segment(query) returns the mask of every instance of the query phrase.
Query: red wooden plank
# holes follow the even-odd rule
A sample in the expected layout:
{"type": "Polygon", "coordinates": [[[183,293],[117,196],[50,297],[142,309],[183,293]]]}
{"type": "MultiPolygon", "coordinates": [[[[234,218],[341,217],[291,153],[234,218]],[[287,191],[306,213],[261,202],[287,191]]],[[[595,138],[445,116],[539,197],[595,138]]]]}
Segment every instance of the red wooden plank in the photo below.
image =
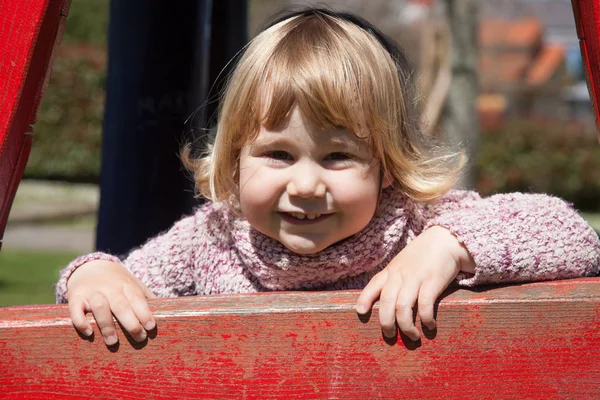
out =
{"type": "Polygon", "coordinates": [[[0,18],[0,245],[10,208],[28,158],[32,137],[25,133],[31,130],[46,82],[54,49],[62,32],[61,28],[66,16],[70,0],[7,0],[2,3],[0,18]]]}
{"type": "Polygon", "coordinates": [[[600,88],[600,2],[593,0],[571,0],[577,27],[577,33],[580,40],[580,45],[588,88],[596,119],[596,123],[599,128],[598,134],[600,140],[600,106],[599,102],[600,88]]]}
{"type": "Polygon", "coordinates": [[[97,331],[93,340],[81,339],[72,328],[65,306],[0,307],[0,398],[49,398],[59,396],[83,398],[286,398],[467,398],[474,399],[506,397],[535,399],[600,398],[600,279],[579,279],[569,281],[538,283],[476,291],[450,290],[438,306],[438,328],[416,345],[401,341],[391,344],[382,339],[375,311],[368,321],[361,321],[352,309],[359,292],[303,292],[181,298],[152,301],[159,327],[144,344],[135,344],[122,338],[119,347],[107,349],[97,331]]]}

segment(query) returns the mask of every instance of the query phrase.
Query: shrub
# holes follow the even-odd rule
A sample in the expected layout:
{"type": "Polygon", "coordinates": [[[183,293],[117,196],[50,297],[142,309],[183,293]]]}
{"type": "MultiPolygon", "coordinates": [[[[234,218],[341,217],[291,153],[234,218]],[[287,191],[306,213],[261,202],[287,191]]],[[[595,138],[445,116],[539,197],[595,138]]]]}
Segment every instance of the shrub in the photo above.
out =
{"type": "Polygon", "coordinates": [[[104,91],[106,75],[106,41],[108,17],[108,0],[72,0],[61,46],[54,62],[49,83],[44,95],[34,130],[34,140],[31,154],[25,172],[25,178],[52,179],[95,182],[98,178],[100,166],[101,136],[104,107],[104,91]]]}
{"type": "Polygon", "coordinates": [[[99,175],[101,151],[101,136],[104,107],[105,67],[105,50],[82,45],[62,46],[59,55],[55,61],[50,81],[45,93],[34,129],[34,141],[25,173],[26,178],[95,182],[99,175]]]}
{"type": "Polygon", "coordinates": [[[483,195],[489,195],[494,193],[516,191],[547,193],[561,197],[575,204],[577,208],[584,210],[600,210],[600,146],[595,135],[585,134],[582,129],[574,128],[565,123],[542,123],[530,121],[517,120],[510,121],[502,128],[496,131],[482,133],[478,155],[478,176],[477,190],[483,195]]]}
{"type": "Polygon", "coordinates": [[[108,20],[109,0],[72,0],[65,31],[63,36],[62,43],[69,44],[87,43],[99,47],[104,47],[106,43],[108,20]]]}

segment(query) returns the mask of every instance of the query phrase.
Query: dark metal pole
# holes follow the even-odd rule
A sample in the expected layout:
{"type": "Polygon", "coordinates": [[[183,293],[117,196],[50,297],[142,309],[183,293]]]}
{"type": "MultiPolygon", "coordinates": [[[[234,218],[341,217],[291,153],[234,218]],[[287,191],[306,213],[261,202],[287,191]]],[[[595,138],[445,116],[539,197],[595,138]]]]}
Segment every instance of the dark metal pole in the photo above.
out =
{"type": "MultiPolygon", "coordinates": [[[[205,102],[210,82],[216,75],[215,69],[221,69],[246,40],[246,2],[197,0],[181,0],[166,3],[158,0],[111,0],[109,38],[109,59],[101,177],[101,196],[97,234],[97,249],[115,254],[123,254],[142,244],[150,237],[168,228],[198,203],[193,197],[193,183],[182,167],[178,156],[181,146],[193,138],[184,126],[184,122],[190,114],[205,102]],[[206,21],[213,21],[209,29],[205,28],[206,21]],[[233,30],[222,32],[223,27],[229,27],[233,30]]],[[[203,126],[209,114],[204,113],[199,121],[196,117],[194,126],[203,126]]],[[[205,111],[214,110],[217,105],[213,105],[205,111]]]]}

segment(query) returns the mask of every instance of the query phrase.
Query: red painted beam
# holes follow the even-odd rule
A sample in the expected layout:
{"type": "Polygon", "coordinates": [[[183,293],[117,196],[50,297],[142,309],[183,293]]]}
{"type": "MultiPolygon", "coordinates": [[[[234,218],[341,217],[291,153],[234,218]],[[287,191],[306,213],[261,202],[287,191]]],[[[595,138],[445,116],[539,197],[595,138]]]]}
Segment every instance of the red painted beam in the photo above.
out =
{"type": "Polygon", "coordinates": [[[475,291],[451,289],[437,307],[437,332],[428,332],[419,344],[401,341],[391,345],[381,338],[376,308],[368,321],[361,321],[352,309],[359,292],[300,292],[180,298],[152,301],[159,327],[144,344],[129,342],[121,331],[121,344],[115,348],[106,348],[97,331],[93,340],[79,338],[71,325],[66,306],[0,307],[0,398],[46,398],[60,396],[82,398],[272,398],[460,398],[475,399],[504,397],[537,399],[600,398],[600,279],[579,279],[566,281],[527,284],[475,291]]]}
{"type": "Polygon", "coordinates": [[[32,142],[32,136],[27,134],[34,123],[44,89],[46,85],[54,50],[60,38],[68,10],[70,0],[3,0],[0,9],[0,225],[0,245],[12,202],[25,168],[32,142]]]}
{"type": "MultiPolygon", "coordinates": [[[[580,47],[587,80],[588,88],[596,119],[596,124],[600,127],[600,116],[599,112],[600,108],[600,9],[600,3],[596,0],[571,0],[574,12],[574,16],[577,27],[577,33],[580,40],[580,47]]],[[[598,133],[600,138],[600,128],[598,133]]]]}

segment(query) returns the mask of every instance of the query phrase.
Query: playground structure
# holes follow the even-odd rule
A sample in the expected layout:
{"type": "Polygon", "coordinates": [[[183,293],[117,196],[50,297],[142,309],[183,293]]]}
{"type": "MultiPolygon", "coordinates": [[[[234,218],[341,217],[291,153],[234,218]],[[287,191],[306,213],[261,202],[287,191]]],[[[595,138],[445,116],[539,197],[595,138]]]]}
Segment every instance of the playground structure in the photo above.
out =
{"type": "MultiPolygon", "coordinates": [[[[600,398],[600,277],[482,288],[475,290],[449,288],[436,308],[438,327],[434,332],[423,329],[423,339],[415,344],[401,336],[391,343],[381,336],[376,307],[368,318],[360,319],[352,308],[359,293],[351,291],[272,293],[152,300],[150,304],[159,325],[144,343],[137,343],[120,330],[121,344],[106,348],[98,332],[91,338],[80,337],[73,328],[65,305],[45,305],[0,308],[0,398],[98,397],[127,398],[423,398],[600,398]]],[[[0,16],[0,105],[4,112],[0,113],[0,234],[4,228],[14,194],[22,175],[32,141],[30,132],[52,59],[69,6],[69,0],[8,0],[0,16]]],[[[600,6],[595,0],[573,0],[583,58],[588,70],[588,84],[597,117],[600,82],[600,6]]]]}

